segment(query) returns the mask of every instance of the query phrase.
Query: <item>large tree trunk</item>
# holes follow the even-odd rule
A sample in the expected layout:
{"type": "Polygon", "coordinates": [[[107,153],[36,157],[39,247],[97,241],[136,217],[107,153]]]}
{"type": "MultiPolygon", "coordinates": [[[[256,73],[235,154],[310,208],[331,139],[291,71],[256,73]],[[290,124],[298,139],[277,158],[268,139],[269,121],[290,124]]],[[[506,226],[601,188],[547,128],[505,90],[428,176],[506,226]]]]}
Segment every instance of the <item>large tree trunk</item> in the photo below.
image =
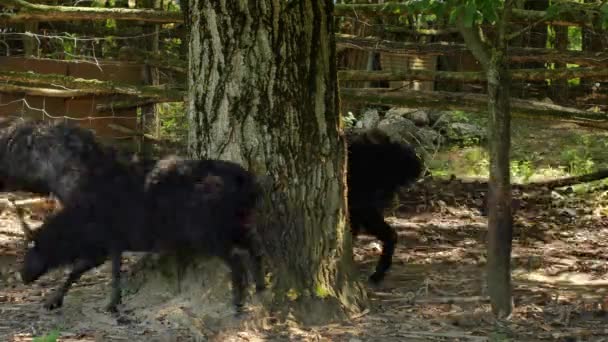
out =
{"type": "MultiPolygon", "coordinates": [[[[271,186],[258,219],[259,229],[264,239],[274,298],[272,308],[279,309],[287,306],[304,315],[297,317],[318,320],[332,319],[360,309],[366,295],[354,277],[351,236],[347,228],[345,145],[338,108],[338,95],[332,13],[334,3],[329,0],[308,0],[289,2],[273,0],[241,1],[189,0],[190,45],[188,110],[189,120],[189,154],[195,158],[218,158],[236,161],[268,180],[271,186]]],[[[180,285],[191,287],[186,282],[197,278],[184,274],[180,285]]]]}
{"type": "Polygon", "coordinates": [[[189,151],[193,157],[227,159],[241,162],[260,175],[269,175],[274,185],[266,213],[274,218],[267,222],[263,234],[273,274],[276,298],[282,301],[290,290],[303,300],[336,298],[350,309],[360,299],[361,292],[351,278],[352,251],[350,234],[346,231],[345,178],[345,147],[340,122],[332,13],[333,1],[317,0],[290,2],[266,0],[241,3],[205,0],[191,0],[190,81],[191,87],[188,104],[190,126],[189,151]]]}

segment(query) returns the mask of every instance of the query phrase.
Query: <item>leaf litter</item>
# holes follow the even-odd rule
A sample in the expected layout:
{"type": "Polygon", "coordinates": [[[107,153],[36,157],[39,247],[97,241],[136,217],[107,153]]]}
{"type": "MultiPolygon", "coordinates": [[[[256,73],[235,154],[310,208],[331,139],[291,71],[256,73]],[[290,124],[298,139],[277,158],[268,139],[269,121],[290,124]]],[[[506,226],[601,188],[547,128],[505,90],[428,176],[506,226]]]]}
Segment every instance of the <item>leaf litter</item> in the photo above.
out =
{"type": "MultiPolygon", "coordinates": [[[[208,334],[209,340],[228,341],[264,341],[478,341],[501,340],[524,341],[608,341],[608,219],[606,212],[608,201],[605,195],[581,196],[568,191],[529,187],[521,191],[515,190],[514,233],[512,260],[514,311],[509,319],[498,321],[492,315],[485,285],[485,240],[488,219],[481,215],[487,185],[482,182],[427,178],[401,194],[396,210],[387,211],[387,221],[397,229],[400,237],[392,269],[382,285],[368,288],[370,303],[366,310],[347,321],[319,326],[302,326],[294,322],[275,322],[271,318],[254,328],[240,327],[208,334]]],[[[65,271],[56,271],[32,286],[22,286],[16,274],[23,254],[22,235],[15,216],[5,209],[0,217],[0,341],[31,341],[32,337],[60,331],[59,341],[132,340],[193,341],[188,329],[168,323],[154,324],[129,317],[118,319],[109,316],[100,310],[106,300],[109,278],[107,264],[85,275],[66,299],[66,306],[56,312],[45,312],[39,303],[50,290],[60,285],[65,271]]],[[[372,237],[362,236],[355,243],[354,254],[362,282],[370,273],[380,252],[380,246],[372,237]]],[[[46,213],[31,213],[30,222],[36,225],[46,213]]],[[[191,323],[206,328],[192,316],[191,323]]]]}

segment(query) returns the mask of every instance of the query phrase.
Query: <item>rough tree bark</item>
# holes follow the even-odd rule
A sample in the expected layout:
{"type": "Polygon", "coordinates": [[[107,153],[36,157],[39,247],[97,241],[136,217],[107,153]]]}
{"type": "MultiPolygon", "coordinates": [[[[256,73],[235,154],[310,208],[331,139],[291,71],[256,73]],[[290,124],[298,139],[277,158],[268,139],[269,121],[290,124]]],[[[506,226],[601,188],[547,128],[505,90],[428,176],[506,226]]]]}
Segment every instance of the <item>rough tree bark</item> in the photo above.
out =
{"type": "MultiPolygon", "coordinates": [[[[345,146],[338,107],[338,94],[331,0],[307,0],[288,2],[276,0],[239,1],[189,0],[189,90],[187,105],[189,124],[189,154],[194,158],[218,158],[239,162],[263,178],[270,187],[258,216],[258,227],[264,240],[273,299],[272,309],[290,308],[297,318],[308,322],[339,318],[348,313],[358,312],[365,303],[365,293],[354,276],[351,235],[347,230],[345,172],[345,146]]],[[[183,274],[181,286],[188,286],[188,274],[183,274]]],[[[191,268],[184,273],[193,273],[191,268]]]]}
{"type": "Polygon", "coordinates": [[[457,20],[457,25],[467,45],[471,51],[484,67],[487,76],[488,88],[488,103],[489,119],[488,136],[490,160],[490,170],[488,196],[488,213],[487,270],[487,283],[493,313],[499,318],[509,317],[513,309],[510,262],[512,243],[512,220],[510,170],[509,160],[510,146],[510,77],[508,62],[508,37],[507,28],[514,0],[506,0],[500,17],[497,21],[497,33],[493,42],[484,42],[481,38],[477,27],[465,27],[462,17],[457,20]]]}

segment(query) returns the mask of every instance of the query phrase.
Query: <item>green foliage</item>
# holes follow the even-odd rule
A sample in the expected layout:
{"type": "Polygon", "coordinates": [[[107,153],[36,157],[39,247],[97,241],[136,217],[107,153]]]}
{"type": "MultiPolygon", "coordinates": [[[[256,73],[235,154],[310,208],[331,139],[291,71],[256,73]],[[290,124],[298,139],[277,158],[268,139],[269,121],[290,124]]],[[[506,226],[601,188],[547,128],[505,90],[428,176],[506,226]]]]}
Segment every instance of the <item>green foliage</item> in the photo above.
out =
{"type": "Polygon", "coordinates": [[[568,26],[568,50],[571,50],[582,51],[582,31],[581,27],[568,26]]]}
{"type": "Polygon", "coordinates": [[[475,174],[484,175],[489,175],[489,168],[490,164],[489,157],[489,153],[484,149],[476,148],[465,154],[465,160],[470,163],[475,174]]]}
{"type": "Polygon", "coordinates": [[[357,120],[353,113],[349,111],[346,115],[343,115],[341,116],[343,124],[345,128],[349,128],[353,127],[357,120]]]}
{"type": "Polygon", "coordinates": [[[161,124],[160,133],[163,138],[173,141],[184,142],[187,136],[188,128],[187,116],[185,114],[184,103],[180,102],[174,103],[162,103],[159,107],[161,118],[161,124]]]}
{"type": "Polygon", "coordinates": [[[454,0],[446,2],[446,4],[450,9],[449,14],[450,12],[449,23],[454,24],[458,18],[462,16],[464,27],[471,27],[475,24],[480,24],[485,23],[494,24],[498,19],[498,14],[500,10],[504,5],[504,0],[454,0]]]}
{"type": "Polygon", "coordinates": [[[521,182],[528,182],[530,178],[534,175],[535,171],[532,160],[512,160],[510,163],[510,173],[512,177],[517,179],[521,179],[521,182]]]}
{"type": "Polygon", "coordinates": [[[32,341],[33,342],[56,342],[60,335],[59,331],[57,330],[53,330],[48,334],[38,337],[34,337],[32,341]]]}
{"type": "Polygon", "coordinates": [[[576,149],[565,149],[560,155],[562,160],[567,163],[567,168],[570,174],[577,175],[581,175],[593,172],[595,168],[595,163],[591,157],[587,152],[587,150],[582,151],[582,152],[576,149]]]}
{"type": "Polygon", "coordinates": [[[319,298],[325,298],[329,296],[330,294],[329,290],[321,284],[317,284],[315,288],[315,295],[319,298]]]}
{"type": "Polygon", "coordinates": [[[595,159],[600,158],[598,151],[603,151],[608,147],[608,143],[604,140],[599,141],[595,138],[587,135],[578,136],[573,147],[563,149],[560,155],[560,159],[567,165],[567,169],[570,174],[579,175],[590,173],[597,170],[595,159]]]}
{"type": "Polygon", "coordinates": [[[116,20],[112,19],[107,19],[106,22],[106,27],[109,28],[116,28],[116,20]]]}
{"type": "Polygon", "coordinates": [[[90,6],[93,7],[101,8],[105,7],[106,0],[93,0],[90,6]]]}
{"type": "Polygon", "coordinates": [[[547,31],[546,48],[550,49],[556,47],[556,34],[555,29],[553,26],[549,25],[547,25],[547,31]]]}
{"type": "Polygon", "coordinates": [[[600,14],[601,12],[600,18],[601,28],[605,30],[608,29],[608,2],[604,2],[600,8],[600,14]]]}
{"type": "Polygon", "coordinates": [[[459,122],[468,123],[473,122],[473,118],[477,115],[466,112],[461,110],[454,110],[452,111],[451,112],[451,121],[455,122],[459,122]]]}

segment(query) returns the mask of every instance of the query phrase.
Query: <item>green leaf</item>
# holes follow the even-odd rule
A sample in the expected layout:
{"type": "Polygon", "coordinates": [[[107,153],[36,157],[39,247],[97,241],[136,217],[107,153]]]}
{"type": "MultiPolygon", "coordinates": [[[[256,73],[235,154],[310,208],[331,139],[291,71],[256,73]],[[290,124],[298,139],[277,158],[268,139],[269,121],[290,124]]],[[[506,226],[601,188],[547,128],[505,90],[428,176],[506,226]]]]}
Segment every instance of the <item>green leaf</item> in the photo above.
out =
{"type": "Polygon", "coordinates": [[[498,8],[500,1],[490,0],[485,0],[483,1],[478,1],[478,10],[481,14],[483,20],[487,22],[492,23],[496,22],[498,18],[497,16],[498,8]]]}
{"type": "Polygon", "coordinates": [[[445,6],[441,3],[434,1],[432,1],[429,5],[429,12],[432,13],[436,14],[438,18],[443,18],[446,12],[446,6],[445,6]]]}
{"type": "Polygon", "coordinates": [[[477,11],[477,6],[474,1],[471,1],[466,4],[464,8],[464,15],[463,20],[464,26],[468,28],[472,27],[474,22],[477,11]]]}
{"type": "Polygon", "coordinates": [[[604,29],[608,29],[608,2],[604,2],[604,3],[600,8],[601,15],[600,17],[601,27],[604,29]]]}
{"type": "Polygon", "coordinates": [[[548,7],[545,13],[546,13],[546,17],[549,19],[557,17],[561,12],[561,8],[557,5],[552,5],[548,7]]]}
{"type": "Polygon", "coordinates": [[[451,10],[449,18],[449,24],[455,24],[457,20],[457,19],[462,11],[462,7],[458,7],[451,10]]]}

